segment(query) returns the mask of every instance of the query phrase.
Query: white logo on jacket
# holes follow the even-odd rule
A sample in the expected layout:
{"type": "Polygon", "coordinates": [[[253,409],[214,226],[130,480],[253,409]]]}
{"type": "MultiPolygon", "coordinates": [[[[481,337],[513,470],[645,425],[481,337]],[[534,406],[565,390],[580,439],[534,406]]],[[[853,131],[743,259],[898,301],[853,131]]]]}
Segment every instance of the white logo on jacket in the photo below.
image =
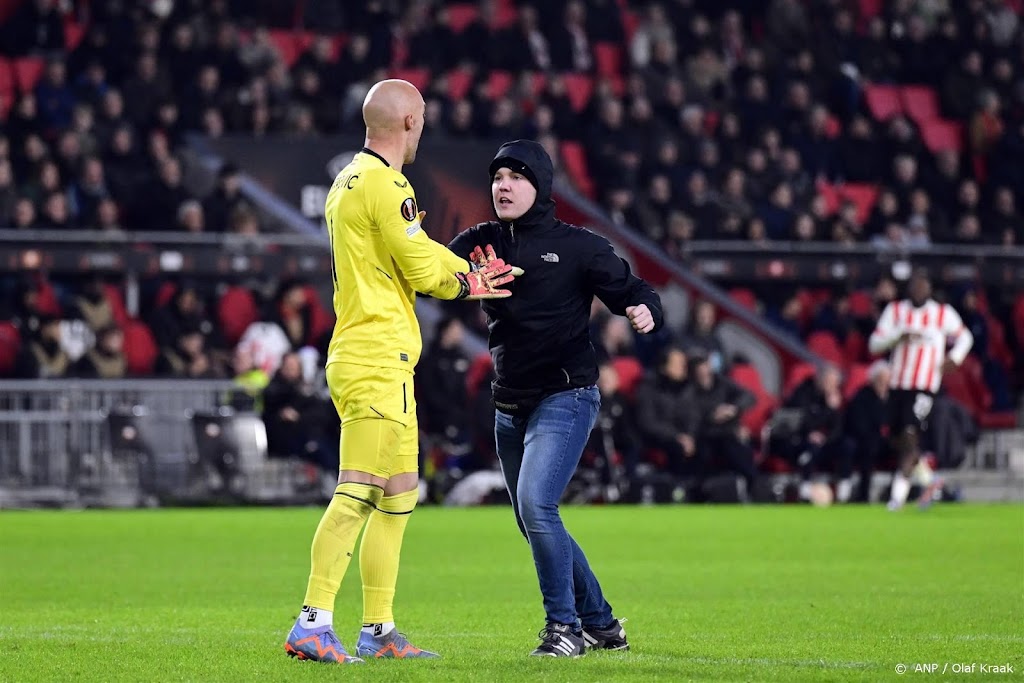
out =
{"type": "Polygon", "coordinates": [[[552,263],[559,263],[559,258],[558,254],[549,252],[541,255],[541,259],[547,262],[552,263]]]}

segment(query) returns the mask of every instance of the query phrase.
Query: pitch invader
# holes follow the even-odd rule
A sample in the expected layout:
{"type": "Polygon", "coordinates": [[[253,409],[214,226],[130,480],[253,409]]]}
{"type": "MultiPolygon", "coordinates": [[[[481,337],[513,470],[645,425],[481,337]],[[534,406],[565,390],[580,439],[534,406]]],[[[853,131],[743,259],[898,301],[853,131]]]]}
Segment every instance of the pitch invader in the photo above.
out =
{"type": "Polygon", "coordinates": [[[943,373],[951,371],[963,363],[973,344],[973,336],[952,306],[931,299],[932,287],[926,273],[918,272],[911,278],[908,289],[909,298],[888,303],[869,341],[869,349],[874,354],[890,353],[892,372],[889,406],[889,421],[890,435],[899,458],[899,467],[894,477],[888,506],[890,510],[899,510],[906,501],[911,484],[911,475],[915,476],[926,489],[921,498],[922,505],[927,505],[942,482],[920,458],[920,437],[926,429],[936,393],[941,386],[943,373]],[[954,341],[947,353],[948,340],[954,341]]]}

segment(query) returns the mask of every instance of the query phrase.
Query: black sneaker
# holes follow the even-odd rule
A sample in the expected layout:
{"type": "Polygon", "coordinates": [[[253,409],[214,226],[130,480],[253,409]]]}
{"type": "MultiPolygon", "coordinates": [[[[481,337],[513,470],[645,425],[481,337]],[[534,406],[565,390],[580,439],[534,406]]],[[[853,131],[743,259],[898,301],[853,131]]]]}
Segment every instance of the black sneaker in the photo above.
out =
{"type": "Polygon", "coordinates": [[[616,651],[625,651],[629,649],[625,631],[622,624],[626,619],[616,620],[606,629],[599,629],[591,627],[583,627],[583,638],[588,649],[600,649],[616,651]]]}
{"type": "Polygon", "coordinates": [[[549,623],[538,635],[542,642],[531,654],[531,656],[578,657],[585,654],[585,645],[582,637],[573,633],[569,625],[549,623]]]}

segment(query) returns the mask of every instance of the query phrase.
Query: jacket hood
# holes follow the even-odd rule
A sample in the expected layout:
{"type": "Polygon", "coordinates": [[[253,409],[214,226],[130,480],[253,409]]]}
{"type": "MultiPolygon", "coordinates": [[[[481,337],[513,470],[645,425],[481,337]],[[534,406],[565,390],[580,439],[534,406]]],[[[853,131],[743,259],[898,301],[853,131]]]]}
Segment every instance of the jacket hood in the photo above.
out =
{"type": "MultiPolygon", "coordinates": [[[[532,207],[521,217],[514,221],[516,227],[540,226],[553,224],[555,203],[552,197],[553,167],[552,161],[543,146],[532,140],[516,140],[502,144],[489,167],[489,177],[493,178],[495,172],[502,167],[507,167],[526,176],[537,189],[537,197],[532,207]]],[[[500,221],[503,225],[507,225],[508,221],[500,221]]]]}

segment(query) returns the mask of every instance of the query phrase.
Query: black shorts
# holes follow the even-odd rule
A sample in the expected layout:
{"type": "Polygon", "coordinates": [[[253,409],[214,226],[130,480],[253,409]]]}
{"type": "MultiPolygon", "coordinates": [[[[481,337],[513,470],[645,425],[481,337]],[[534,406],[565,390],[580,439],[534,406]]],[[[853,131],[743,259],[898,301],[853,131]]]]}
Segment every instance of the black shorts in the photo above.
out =
{"type": "Polygon", "coordinates": [[[931,392],[913,390],[891,389],[889,399],[889,427],[891,436],[896,436],[909,428],[921,433],[927,429],[928,419],[934,402],[935,394],[931,392]]]}

